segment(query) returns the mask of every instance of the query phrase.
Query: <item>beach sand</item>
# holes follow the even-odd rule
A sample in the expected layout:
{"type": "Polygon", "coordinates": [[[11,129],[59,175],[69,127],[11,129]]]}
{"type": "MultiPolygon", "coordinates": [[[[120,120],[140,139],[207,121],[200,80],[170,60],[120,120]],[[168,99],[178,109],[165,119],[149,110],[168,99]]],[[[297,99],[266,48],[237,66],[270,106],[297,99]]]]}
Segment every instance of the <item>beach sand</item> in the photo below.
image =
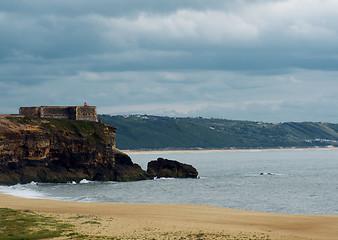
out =
{"type": "Polygon", "coordinates": [[[215,207],[197,205],[171,204],[134,204],[112,203],[91,203],[38,199],[26,199],[0,193],[0,208],[8,208],[24,210],[28,209],[32,211],[57,218],[76,225],[75,231],[81,234],[93,236],[107,236],[119,239],[286,239],[291,240],[312,239],[321,240],[338,239],[338,216],[316,215],[298,215],[276,214],[237,210],[215,207]]]}
{"type": "Polygon", "coordinates": [[[205,152],[203,153],[214,152],[237,152],[258,151],[281,151],[286,150],[284,151],[297,150],[337,150],[338,148],[336,147],[330,146],[326,146],[328,147],[319,147],[299,148],[275,148],[249,149],[199,149],[187,150],[189,149],[183,150],[168,150],[164,149],[158,150],[120,150],[129,155],[136,154],[159,154],[180,153],[198,153],[205,152]]]}

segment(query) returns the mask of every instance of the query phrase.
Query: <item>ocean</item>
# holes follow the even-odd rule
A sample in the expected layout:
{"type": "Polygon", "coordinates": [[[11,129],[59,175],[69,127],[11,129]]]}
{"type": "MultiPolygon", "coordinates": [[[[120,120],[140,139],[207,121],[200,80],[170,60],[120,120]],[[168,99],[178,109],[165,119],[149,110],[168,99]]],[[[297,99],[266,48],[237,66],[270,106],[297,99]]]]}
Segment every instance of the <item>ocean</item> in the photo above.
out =
{"type": "Polygon", "coordinates": [[[279,213],[296,214],[323,214],[334,215],[338,214],[338,149],[310,149],[306,150],[258,150],[211,152],[151,153],[130,154],[131,158],[145,170],[148,162],[161,157],[174,160],[193,165],[199,172],[199,179],[177,179],[169,178],[130,182],[96,182],[83,180],[79,183],[71,182],[67,184],[51,184],[41,183],[19,184],[11,186],[0,186],[0,191],[14,195],[29,198],[40,198],[90,202],[146,203],[161,203],[198,204],[245,210],[279,213]]]}

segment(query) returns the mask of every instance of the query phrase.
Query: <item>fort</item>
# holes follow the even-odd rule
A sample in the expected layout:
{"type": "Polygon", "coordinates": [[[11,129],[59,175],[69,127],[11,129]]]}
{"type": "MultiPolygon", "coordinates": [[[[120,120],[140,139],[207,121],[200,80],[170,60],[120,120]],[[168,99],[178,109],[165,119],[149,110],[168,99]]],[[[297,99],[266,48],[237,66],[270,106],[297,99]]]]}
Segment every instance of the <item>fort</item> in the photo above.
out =
{"type": "Polygon", "coordinates": [[[29,107],[20,107],[19,114],[24,116],[31,117],[35,117],[49,119],[66,119],[98,122],[97,114],[96,110],[96,106],[87,106],[85,103],[85,106],[51,106],[29,107]]]}

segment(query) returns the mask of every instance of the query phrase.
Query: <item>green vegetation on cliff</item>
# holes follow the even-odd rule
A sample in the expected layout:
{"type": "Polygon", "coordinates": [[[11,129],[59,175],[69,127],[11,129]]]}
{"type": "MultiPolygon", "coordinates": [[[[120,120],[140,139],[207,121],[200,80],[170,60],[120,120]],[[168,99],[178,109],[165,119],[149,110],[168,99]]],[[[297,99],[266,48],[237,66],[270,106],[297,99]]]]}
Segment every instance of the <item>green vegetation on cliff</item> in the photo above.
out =
{"type": "Polygon", "coordinates": [[[31,125],[35,126],[39,125],[42,130],[51,131],[67,131],[67,136],[85,138],[90,142],[96,142],[102,139],[111,140],[107,139],[107,131],[111,131],[115,132],[116,129],[110,126],[89,121],[78,121],[63,119],[43,119],[32,117],[25,117],[21,118],[13,117],[6,117],[13,122],[17,122],[18,124],[31,125]],[[106,128],[109,127],[109,129],[106,128]]]}
{"type": "Polygon", "coordinates": [[[337,146],[338,134],[338,124],[326,123],[302,122],[289,122],[276,124],[263,122],[197,118],[175,118],[143,115],[119,116],[99,115],[102,121],[117,128],[116,140],[118,149],[182,149],[201,148],[212,149],[235,148],[267,148],[290,147],[302,147],[325,146],[332,145],[337,146]]]}
{"type": "Polygon", "coordinates": [[[76,136],[81,137],[86,137],[89,143],[95,143],[103,139],[110,141],[109,135],[106,132],[111,131],[115,132],[116,128],[109,127],[109,129],[107,129],[108,126],[94,122],[88,121],[80,121],[66,120],[48,119],[48,123],[42,126],[48,128],[51,126],[61,129],[66,129],[70,131],[76,136]]]}

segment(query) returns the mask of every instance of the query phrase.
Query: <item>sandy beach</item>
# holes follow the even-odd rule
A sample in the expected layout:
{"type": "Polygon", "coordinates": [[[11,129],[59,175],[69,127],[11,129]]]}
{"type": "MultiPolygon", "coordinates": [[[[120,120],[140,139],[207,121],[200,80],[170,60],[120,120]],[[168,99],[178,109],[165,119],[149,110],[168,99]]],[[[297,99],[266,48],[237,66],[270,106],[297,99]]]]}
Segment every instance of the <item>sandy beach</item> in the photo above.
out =
{"type": "Polygon", "coordinates": [[[291,240],[312,239],[322,240],[337,239],[338,233],[338,216],[312,215],[293,215],[265,213],[196,205],[158,204],[133,204],[111,203],[91,203],[22,198],[0,193],[0,208],[7,208],[28,210],[54,217],[75,225],[77,232],[91,236],[103,236],[114,237],[118,239],[287,239],[291,240]],[[85,222],[93,222],[98,224],[82,224],[85,222]]]}
{"type": "Polygon", "coordinates": [[[338,149],[337,147],[327,146],[329,147],[321,147],[301,148],[272,148],[252,149],[196,149],[188,150],[190,149],[174,150],[168,150],[164,149],[158,150],[122,150],[124,153],[129,154],[160,154],[165,153],[163,154],[172,153],[186,153],[213,152],[232,152],[253,151],[281,151],[286,150],[284,151],[293,150],[329,150],[338,149]]]}

